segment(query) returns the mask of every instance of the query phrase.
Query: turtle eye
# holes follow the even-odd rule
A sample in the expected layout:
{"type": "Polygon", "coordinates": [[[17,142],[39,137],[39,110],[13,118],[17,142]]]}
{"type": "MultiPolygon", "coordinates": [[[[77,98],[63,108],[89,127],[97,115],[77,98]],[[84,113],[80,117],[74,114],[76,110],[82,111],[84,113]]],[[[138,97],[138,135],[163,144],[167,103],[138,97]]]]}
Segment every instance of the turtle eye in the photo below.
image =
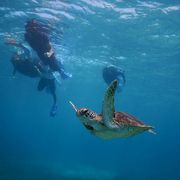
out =
{"type": "Polygon", "coordinates": [[[88,111],[88,109],[81,109],[79,113],[81,115],[86,115],[86,114],[88,111]]]}

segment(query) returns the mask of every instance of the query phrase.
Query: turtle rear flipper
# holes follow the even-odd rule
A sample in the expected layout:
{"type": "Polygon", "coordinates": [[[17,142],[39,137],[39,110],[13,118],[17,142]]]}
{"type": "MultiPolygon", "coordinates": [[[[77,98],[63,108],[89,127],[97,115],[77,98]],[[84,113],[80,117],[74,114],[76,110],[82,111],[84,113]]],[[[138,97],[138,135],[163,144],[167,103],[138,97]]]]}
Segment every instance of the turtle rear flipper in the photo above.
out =
{"type": "Polygon", "coordinates": [[[105,94],[102,107],[103,120],[106,126],[111,128],[116,127],[118,126],[114,124],[112,120],[113,120],[115,114],[114,99],[115,92],[117,88],[118,82],[117,80],[114,80],[110,85],[105,93],[105,94]]]}

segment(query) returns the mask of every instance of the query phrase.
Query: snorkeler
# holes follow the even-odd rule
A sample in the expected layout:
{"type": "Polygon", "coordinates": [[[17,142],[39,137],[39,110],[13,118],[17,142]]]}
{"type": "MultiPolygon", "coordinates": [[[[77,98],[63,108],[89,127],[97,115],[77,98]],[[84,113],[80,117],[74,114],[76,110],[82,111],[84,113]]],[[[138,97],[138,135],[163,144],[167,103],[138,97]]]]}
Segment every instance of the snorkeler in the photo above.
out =
{"type": "Polygon", "coordinates": [[[65,78],[71,77],[71,74],[66,73],[63,66],[60,61],[57,60],[53,49],[51,44],[49,40],[47,26],[46,26],[34,19],[33,19],[29,21],[28,21],[25,26],[25,39],[29,44],[33,50],[35,50],[38,56],[45,65],[49,65],[49,66],[53,72],[59,72],[61,76],[62,79],[67,79],[65,78]]]}
{"type": "Polygon", "coordinates": [[[18,72],[24,75],[32,78],[36,78],[40,76],[40,71],[38,63],[32,62],[26,59],[23,59],[22,57],[15,53],[12,57],[11,59],[11,63],[12,63],[14,68],[13,72],[13,76],[15,76],[16,72],[18,72]]]}
{"type": "Polygon", "coordinates": [[[13,45],[23,50],[22,52],[18,54],[17,52],[15,53],[14,54],[11,59],[11,63],[12,63],[14,68],[13,75],[14,76],[16,72],[17,71],[22,74],[29,77],[33,78],[37,78],[40,77],[40,80],[38,86],[38,91],[42,91],[45,87],[52,96],[53,98],[53,104],[50,111],[50,116],[53,117],[56,115],[57,111],[57,106],[56,90],[55,79],[48,67],[44,65],[40,62],[42,61],[33,60],[28,49],[20,43],[17,43],[14,39],[10,39],[5,43],[8,44],[13,45]]]}
{"type": "Polygon", "coordinates": [[[123,69],[122,71],[122,69],[112,65],[110,65],[105,67],[104,66],[102,74],[103,78],[107,85],[111,85],[109,84],[114,80],[118,80],[118,91],[121,91],[124,86],[126,82],[124,71],[123,69]]]}
{"type": "Polygon", "coordinates": [[[12,39],[6,39],[6,41],[5,43],[9,45],[12,45],[20,49],[22,51],[18,51],[13,54],[11,58],[11,62],[14,68],[13,72],[13,76],[15,76],[16,72],[18,72],[24,75],[32,78],[36,78],[41,76],[41,71],[42,67],[40,65],[38,61],[32,60],[32,58],[30,54],[30,50],[27,47],[20,43],[17,43],[16,40],[11,38],[12,39]]]}

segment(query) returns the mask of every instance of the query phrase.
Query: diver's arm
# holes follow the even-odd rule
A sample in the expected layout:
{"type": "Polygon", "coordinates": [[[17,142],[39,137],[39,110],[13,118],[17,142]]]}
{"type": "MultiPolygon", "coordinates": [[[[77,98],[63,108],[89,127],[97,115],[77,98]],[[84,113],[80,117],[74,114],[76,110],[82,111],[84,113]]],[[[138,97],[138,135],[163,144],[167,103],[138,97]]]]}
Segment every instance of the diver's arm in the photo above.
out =
{"type": "Polygon", "coordinates": [[[15,40],[17,39],[11,38],[7,38],[4,40],[6,40],[5,44],[10,45],[17,46],[15,47],[23,48],[24,50],[24,45],[23,47],[22,43],[19,43],[15,40]]]}

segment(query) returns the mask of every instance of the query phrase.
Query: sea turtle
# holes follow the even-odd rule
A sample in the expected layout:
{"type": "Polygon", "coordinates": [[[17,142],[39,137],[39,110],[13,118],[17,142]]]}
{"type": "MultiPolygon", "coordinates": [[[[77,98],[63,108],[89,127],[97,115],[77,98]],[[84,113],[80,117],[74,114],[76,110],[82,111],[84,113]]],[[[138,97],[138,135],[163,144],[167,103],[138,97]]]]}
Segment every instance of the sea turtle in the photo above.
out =
{"type": "Polygon", "coordinates": [[[77,116],[86,128],[94,135],[103,139],[110,139],[117,138],[130,137],[143,132],[146,131],[153,133],[153,127],[145,124],[127,113],[123,112],[115,112],[114,101],[114,97],[118,82],[117,80],[114,80],[110,85],[107,90],[105,94],[103,103],[102,108],[102,114],[98,114],[87,108],[82,108],[78,109],[70,100],[69,102],[72,106],[75,111],[77,116]]]}

